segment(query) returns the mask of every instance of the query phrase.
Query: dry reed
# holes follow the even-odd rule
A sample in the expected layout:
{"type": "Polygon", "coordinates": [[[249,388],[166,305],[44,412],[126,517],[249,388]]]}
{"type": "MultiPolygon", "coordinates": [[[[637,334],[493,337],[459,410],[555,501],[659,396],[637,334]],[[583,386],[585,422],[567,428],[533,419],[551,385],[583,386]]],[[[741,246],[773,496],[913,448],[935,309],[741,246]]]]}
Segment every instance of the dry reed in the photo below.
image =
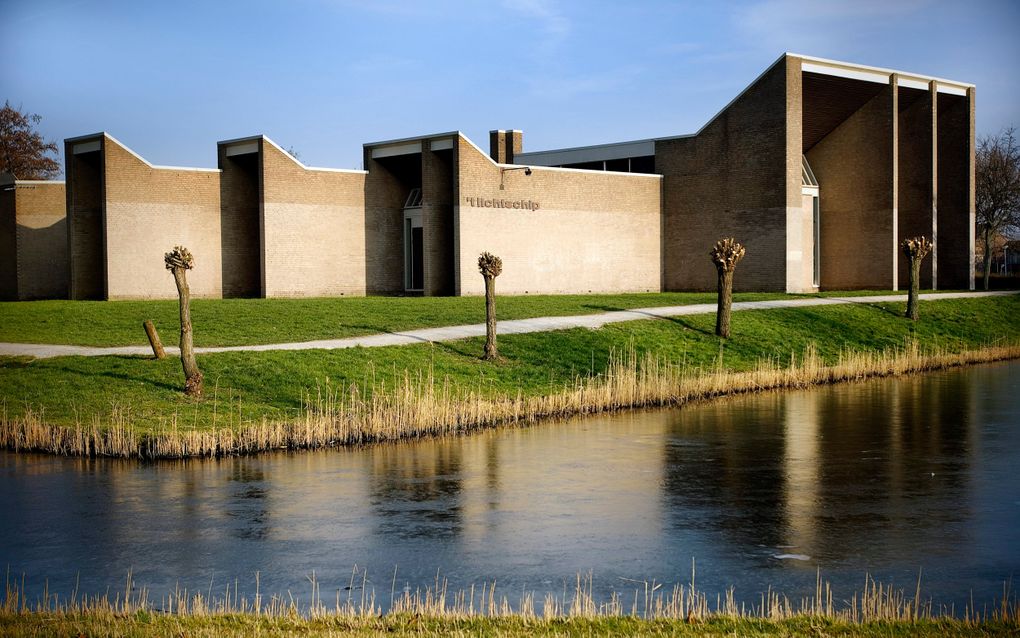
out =
{"type": "Polygon", "coordinates": [[[199,429],[180,427],[176,414],[155,431],[140,434],[131,425],[128,411],[116,407],[105,419],[96,414],[71,426],[47,425],[42,412],[29,409],[11,416],[5,403],[0,421],[0,447],[13,450],[39,451],[72,456],[175,458],[242,454],[277,449],[304,449],[457,434],[499,425],[530,424],[546,419],[640,407],[671,406],[728,395],[793,388],[944,369],[968,364],[1020,358],[1020,344],[996,345],[961,352],[923,351],[915,341],[901,348],[876,352],[843,351],[834,365],[827,365],[812,346],[784,367],[774,360],[760,361],[751,371],[725,371],[720,360],[716,369],[708,371],[666,361],[649,353],[639,357],[633,351],[612,357],[604,374],[577,378],[560,392],[538,396],[510,395],[487,396],[477,390],[452,387],[449,379],[437,380],[431,371],[414,374],[405,371],[391,386],[376,380],[366,389],[354,384],[341,388],[325,384],[306,397],[301,417],[291,420],[261,420],[199,429]]]}
{"type": "Polygon", "coordinates": [[[255,574],[255,595],[242,595],[235,580],[215,593],[211,590],[192,592],[179,588],[154,601],[146,587],[137,587],[129,571],[123,594],[81,595],[77,590],[62,598],[47,588],[35,602],[29,602],[24,578],[13,580],[8,572],[4,601],[0,605],[1,615],[47,614],[108,619],[144,612],[189,617],[248,615],[267,618],[368,619],[390,616],[406,616],[449,619],[510,617],[528,621],[551,621],[572,618],[596,619],[629,617],[650,620],[675,620],[701,622],[719,618],[779,621],[808,617],[848,623],[935,621],[953,619],[966,623],[997,622],[1007,624],[1020,624],[1020,602],[1006,583],[1001,600],[980,609],[968,606],[961,611],[945,606],[935,607],[930,599],[921,598],[920,576],[913,596],[866,576],[863,590],[836,600],[830,585],[817,574],[814,594],[795,601],[771,589],[761,594],[758,604],[738,603],[732,587],[712,599],[695,586],[693,568],[690,582],[666,587],[654,581],[632,581],[634,594],[613,591],[605,601],[595,598],[593,573],[578,574],[572,588],[564,588],[563,594],[538,596],[526,590],[518,594],[515,602],[498,591],[495,581],[451,593],[446,580],[437,575],[434,584],[396,595],[391,591],[389,609],[385,611],[368,583],[367,574],[355,567],[348,587],[337,587],[335,596],[323,600],[322,585],[313,572],[308,578],[311,587],[307,600],[292,592],[267,596],[260,592],[259,573],[255,574]]]}

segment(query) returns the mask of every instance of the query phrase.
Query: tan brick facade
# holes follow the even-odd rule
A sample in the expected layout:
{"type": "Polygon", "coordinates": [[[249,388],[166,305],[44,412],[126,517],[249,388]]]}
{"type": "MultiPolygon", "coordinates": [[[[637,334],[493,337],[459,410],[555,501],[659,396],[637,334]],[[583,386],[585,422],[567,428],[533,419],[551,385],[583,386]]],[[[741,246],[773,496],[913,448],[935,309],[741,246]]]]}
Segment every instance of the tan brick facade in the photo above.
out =
{"type": "Polygon", "coordinates": [[[177,245],[187,246],[195,258],[195,267],[187,273],[189,286],[194,297],[222,297],[220,201],[220,173],[215,170],[190,170],[152,167],[107,135],[103,144],[105,167],[105,217],[107,299],[174,298],[178,294],[173,278],[165,268],[163,255],[177,245]]]}
{"type": "Polygon", "coordinates": [[[735,290],[766,290],[798,292],[811,289],[810,279],[803,281],[801,263],[812,247],[802,245],[801,225],[802,219],[800,141],[800,73],[798,60],[786,57],[773,66],[697,135],[655,141],[656,171],[664,175],[664,215],[663,252],[664,286],[666,290],[712,290],[717,284],[717,274],[708,254],[717,239],[734,236],[748,251],[734,278],[735,290]],[[793,252],[789,271],[787,262],[793,252]]]}
{"type": "Polygon", "coordinates": [[[455,208],[458,247],[457,294],[471,295],[484,293],[483,281],[477,270],[477,256],[485,250],[502,258],[504,271],[497,282],[499,292],[510,294],[585,292],[658,291],[661,285],[660,250],[661,180],[660,176],[534,168],[530,176],[521,171],[501,171],[501,167],[460,135],[457,139],[459,191],[455,208]],[[538,203],[536,211],[512,206],[523,202],[538,203]],[[510,206],[494,207],[495,199],[510,206]]]}
{"type": "Polygon", "coordinates": [[[267,297],[322,297],[366,294],[365,190],[366,174],[362,171],[336,171],[305,168],[269,140],[262,140],[262,232],[264,285],[263,295],[267,297]]]}
{"type": "Polygon", "coordinates": [[[68,289],[67,236],[65,192],[65,183],[57,181],[19,181],[0,185],[0,300],[28,300],[66,297],[68,289]]]}

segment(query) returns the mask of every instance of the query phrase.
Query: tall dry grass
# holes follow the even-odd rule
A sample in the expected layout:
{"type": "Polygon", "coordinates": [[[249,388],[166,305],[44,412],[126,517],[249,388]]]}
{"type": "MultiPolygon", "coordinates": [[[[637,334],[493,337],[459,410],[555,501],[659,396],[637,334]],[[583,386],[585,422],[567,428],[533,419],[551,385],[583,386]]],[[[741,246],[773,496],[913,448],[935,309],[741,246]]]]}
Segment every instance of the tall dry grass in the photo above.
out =
{"type": "Polygon", "coordinates": [[[212,589],[194,592],[179,588],[154,601],[146,587],[136,585],[128,572],[123,594],[80,595],[77,590],[63,597],[46,589],[34,602],[27,598],[24,578],[13,581],[9,572],[0,615],[43,614],[111,619],[146,612],[193,618],[241,614],[269,618],[323,618],[374,619],[390,615],[453,619],[479,617],[553,621],[570,618],[590,619],[632,617],[648,620],[678,620],[700,622],[719,618],[781,621],[803,617],[822,618],[846,623],[909,622],[952,619],[968,623],[994,622],[1020,624],[1020,602],[1006,584],[1001,599],[989,607],[957,609],[943,606],[937,608],[921,595],[920,576],[914,592],[908,593],[865,576],[864,589],[837,600],[830,585],[817,574],[814,594],[795,600],[770,589],[760,595],[759,603],[747,605],[736,600],[733,588],[712,597],[696,587],[693,568],[690,582],[666,586],[655,581],[629,581],[634,588],[627,592],[613,591],[605,601],[595,598],[593,573],[578,574],[574,583],[558,595],[522,591],[512,599],[499,591],[495,581],[451,592],[446,580],[437,575],[432,585],[397,594],[395,584],[388,593],[389,608],[385,610],[363,571],[355,567],[347,587],[328,588],[336,594],[323,599],[322,584],[312,572],[308,592],[263,595],[256,573],[254,596],[242,595],[236,580],[214,593],[212,589]]]}
{"type": "Polygon", "coordinates": [[[436,379],[431,372],[405,373],[396,382],[374,381],[368,390],[355,384],[341,388],[323,384],[305,398],[303,416],[293,420],[262,420],[201,429],[180,427],[175,415],[156,431],[140,433],[131,426],[129,413],[117,408],[104,418],[96,414],[70,427],[48,425],[41,412],[29,409],[11,416],[5,404],[0,422],[0,446],[11,450],[43,451],[62,455],[167,458],[231,455],[286,448],[295,449],[359,444],[400,439],[450,435],[501,425],[534,423],[542,419],[604,412],[636,407],[675,406],[720,396],[817,385],[936,370],[975,363],[1020,358],[1020,344],[998,345],[963,352],[925,351],[915,342],[898,349],[875,352],[843,352],[834,365],[827,365],[812,347],[786,365],[774,360],[761,361],[752,370],[737,372],[724,369],[721,360],[715,370],[705,370],[669,362],[652,355],[639,356],[632,352],[613,357],[605,374],[577,378],[561,391],[540,396],[510,395],[487,396],[476,390],[453,387],[448,379],[436,379]]]}

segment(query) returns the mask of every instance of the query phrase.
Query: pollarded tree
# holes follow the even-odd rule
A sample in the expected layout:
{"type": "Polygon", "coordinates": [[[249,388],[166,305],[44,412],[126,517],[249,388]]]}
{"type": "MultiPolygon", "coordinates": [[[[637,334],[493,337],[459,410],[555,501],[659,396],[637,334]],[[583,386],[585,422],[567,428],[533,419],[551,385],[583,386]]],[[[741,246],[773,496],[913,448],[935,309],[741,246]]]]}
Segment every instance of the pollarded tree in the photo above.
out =
{"type": "Polygon", "coordinates": [[[190,314],[190,291],[186,278],[186,271],[192,269],[194,265],[193,256],[187,248],[177,245],[171,252],[165,254],[165,266],[173,274],[179,295],[180,311],[180,350],[182,365],[185,377],[185,394],[189,396],[200,397],[203,391],[203,376],[198,367],[193,346],[192,324],[190,314]]]}
{"type": "Polygon", "coordinates": [[[986,136],[979,141],[975,158],[975,208],[977,228],[984,249],[983,266],[983,286],[986,291],[989,287],[992,252],[996,239],[1007,231],[1020,228],[1020,148],[1015,137],[1015,129],[1011,127],[996,136],[986,136]]]}
{"type": "Polygon", "coordinates": [[[496,340],[495,291],[495,278],[502,272],[502,262],[500,258],[484,251],[478,259],[479,270],[484,279],[485,285],[486,320],[486,340],[482,359],[489,360],[495,360],[499,359],[496,340]]]}
{"type": "Polygon", "coordinates": [[[919,319],[919,309],[920,267],[923,260],[931,251],[933,244],[924,236],[920,236],[903,240],[902,247],[905,255],[908,259],[910,266],[908,303],[905,316],[915,321],[919,319]]]}
{"type": "Polygon", "coordinates": [[[732,287],[733,273],[737,264],[743,257],[746,249],[732,238],[726,238],[717,242],[710,253],[711,258],[717,269],[718,275],[718,293],[716,334],[727,339],[730,335],[730,321],[732,301],[732,287]]]}
{"type": "Polygon", "coordinates": [[[0,111],[0,172],[12,173],[17,179],[32,180],[52,179],[60,174],[61,167],[59,162],[49,154],[58,154],[58,148],[55,142],[46,142],[34,128],[41,120],[41,116],[24,112],[11,106],[8,100],[0,111]]]}

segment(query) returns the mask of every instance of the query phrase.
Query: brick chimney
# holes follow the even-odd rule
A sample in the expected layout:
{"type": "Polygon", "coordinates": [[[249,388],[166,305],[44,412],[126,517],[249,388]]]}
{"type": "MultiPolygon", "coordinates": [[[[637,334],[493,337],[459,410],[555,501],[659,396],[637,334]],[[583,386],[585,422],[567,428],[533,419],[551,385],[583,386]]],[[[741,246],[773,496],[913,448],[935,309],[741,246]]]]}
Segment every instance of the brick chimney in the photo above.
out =
{"type": "Polygon", "coordinates": [[[523,133],[519,130],[492,130],[490,133],[490,156],[496,162],[502,164],[513,164],[516,156],[522,152],[523,133]]]}

